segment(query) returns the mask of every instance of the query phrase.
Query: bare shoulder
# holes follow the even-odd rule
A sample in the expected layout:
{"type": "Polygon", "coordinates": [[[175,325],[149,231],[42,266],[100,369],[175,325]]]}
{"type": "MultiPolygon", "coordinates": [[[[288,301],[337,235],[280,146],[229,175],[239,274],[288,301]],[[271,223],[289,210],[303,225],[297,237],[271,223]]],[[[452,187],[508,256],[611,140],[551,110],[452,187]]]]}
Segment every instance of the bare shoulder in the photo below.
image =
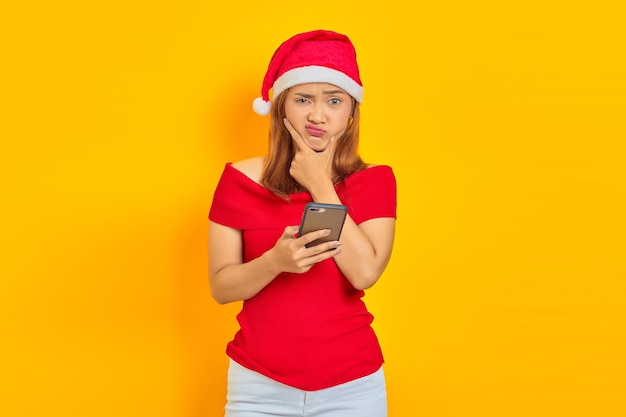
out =
{"type": "Polygon", "coordinates": [[[265,157],[255,157],[251,158],[232,163],[233,168],[238,170],[255,182],[260,183],[261,178],[265,161],[265,157]]]}

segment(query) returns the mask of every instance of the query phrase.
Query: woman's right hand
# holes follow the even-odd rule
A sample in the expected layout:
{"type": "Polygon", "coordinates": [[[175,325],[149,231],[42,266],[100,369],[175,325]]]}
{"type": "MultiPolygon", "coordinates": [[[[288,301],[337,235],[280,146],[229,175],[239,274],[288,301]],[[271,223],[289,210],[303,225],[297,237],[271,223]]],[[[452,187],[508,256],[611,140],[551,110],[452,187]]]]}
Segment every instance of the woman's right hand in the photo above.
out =
{"type": "Polygon", "coordinates": [[[272,249],[265,253],[265,257],[268,268],[274,273],[277,274],[284,272],[297,273],[306,273],[314,264],[333,257],[341,252],[340,246],[340,242],[336,241],[326,242],[307,248],[306,245],[315,240],[328,235],[330,231],[326,229],[311,232],[304,235],[296,237],[299,227],[297,226],[289,226],[284,229],[283,235],[278,240],[272,249]]]}

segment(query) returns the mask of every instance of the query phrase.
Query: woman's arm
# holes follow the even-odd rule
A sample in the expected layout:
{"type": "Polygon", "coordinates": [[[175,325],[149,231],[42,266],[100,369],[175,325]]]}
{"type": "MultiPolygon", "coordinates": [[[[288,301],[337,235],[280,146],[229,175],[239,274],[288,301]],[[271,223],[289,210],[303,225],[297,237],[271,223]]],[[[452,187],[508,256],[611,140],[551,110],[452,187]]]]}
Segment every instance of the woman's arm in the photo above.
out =
{"type": "Polygon", "coordinates": [[[339,239],[342,243],[342,254],[334,258],[337,264],[356,289],[366,289],[374,285],[383,273],[391,257],[395,233],[395,218],[376,218],[364,222],[357,226],[351,218],[343,228],[348,232],[339,239]]]}
{"type": "Polygon", "coordinates": [[[209,227],[209,277],[212,296],[221,304],[249,299],[255,295],[267,285],[279,274],[283,272],[302,273],[307,272],[314,264],[334,256],[340,253],[339,242],[328,242],[306,249],[305,244],[328,234],[329,230],[322,230],[309,233],[301,237],[295,238],[299,226],[290,226],[285,228],[283,233],[274,246],[259,257],[248,262],[243,262],[243,243],[241,230],[210,222],[209,227]]]}
{"type": "MultiPolygon", "coordinates": [[[[342,252],[334,258],[339,268],[356,289],[362,290],[372,287],[380,277],[390,260],[395,233],[395,218],[377,218],[369,220],[357,225],[350,216],[347,216],[340,239],[342,252]]],[[[337,204],[342,204],[334,188],[310,192],[315,201],[337,204]]]]}
{"type": "MultiPolygon", "coordinates": [[[[356,289],[367,289],[374,285],[381,276],[389,261],[391,255],[395,233],[395,218],[377,218],[366,221],[358,225],[347,215],[340,239],[343,254],[335,257],[336,264],[356,289]]],[[[332,162],[337,142],[335,137],[331,138],[328,147],[323,152],[315,152],[306,145],[301,137],[289,122],[285,118],[285,125],[290,132],[296,146],[296,152],[291,164],[290,173],[298,183],[308,190],[314,201],[335,204],[343,204],[339,198],[332,182],[332,162]]]]}

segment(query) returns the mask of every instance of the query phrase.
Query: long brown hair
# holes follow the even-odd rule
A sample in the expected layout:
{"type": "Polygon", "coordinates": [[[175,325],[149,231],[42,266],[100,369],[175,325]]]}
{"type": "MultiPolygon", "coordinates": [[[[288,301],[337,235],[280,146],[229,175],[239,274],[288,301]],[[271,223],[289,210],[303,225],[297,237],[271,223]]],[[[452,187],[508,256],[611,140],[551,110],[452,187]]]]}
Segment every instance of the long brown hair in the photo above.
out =
{"type": "MultiPolygon", "coordinates": [[[[270,115],[269,142],[268,156],[266,161],[260,183],[276,194],[282,196],[304,190],[289,173],[291,162],[295,154],[295,149],[292,138],[283,121],[286,116],[284,105],[288,90],[283,92],[278,96],[273,104],[270,115]]],[[[334,183],[341,181],[350,175],[368,167],[358,154],[360,112],[358,103],[353,99],[353,107],[352,120],[344,133],[338,140],[333,163],[337,177],[333,179],[334,183]]]]}

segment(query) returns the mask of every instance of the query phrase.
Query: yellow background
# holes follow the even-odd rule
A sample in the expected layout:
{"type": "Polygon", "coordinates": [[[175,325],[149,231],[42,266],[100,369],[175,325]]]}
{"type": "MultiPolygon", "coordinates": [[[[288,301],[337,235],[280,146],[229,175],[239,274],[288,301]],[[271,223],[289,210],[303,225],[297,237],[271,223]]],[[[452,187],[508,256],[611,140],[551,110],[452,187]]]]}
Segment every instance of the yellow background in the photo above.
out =
{"type": "Polygon", "coordinates": [[[626,416],[626,243],[625,103],[626,97],[626,8],[622,1],[432,1],[428,2],[148,1],[64,2],[29,1],[3,5],[0,14],[0,193],[2,197],[0,287],[0,416],[220,416],[224,401],[227,360],[223,350],[235,331],[238,304],[219,306],[211,299],[207,282],[207,216],[213,191],[224,163],[265,152],[267,121],[250,110],[271,55],[281,41],[300,31],[324,28],[349,34],[357,49],[365,88],[361,149],[366,161],[394,166],[399,188],[397,240],[392,261],[381,281],[366,296],[386,358],[390,416],[547,416],[626,416]]]}

